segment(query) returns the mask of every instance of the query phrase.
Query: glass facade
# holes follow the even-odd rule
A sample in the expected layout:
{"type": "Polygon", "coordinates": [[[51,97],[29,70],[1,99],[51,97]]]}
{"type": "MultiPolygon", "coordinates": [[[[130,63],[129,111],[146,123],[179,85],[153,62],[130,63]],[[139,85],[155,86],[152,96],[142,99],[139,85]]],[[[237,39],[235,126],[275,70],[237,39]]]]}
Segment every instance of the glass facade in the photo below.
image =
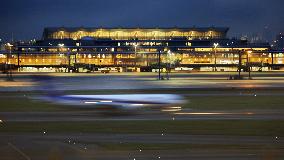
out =
{"type": "Polygon", "coordinates": [[[162,40],[174,38],[180,38],[195,39],[204,38],[208,39],[213,38],[225,38],[228,28],[218,28],[213,27],[209,28],[47,28],[44,30],[43,39],[71,39],[76,40],[81,39],[85,37],[91,37],[97,39],[102,38],[106,38],[114,40],[129,40],[133,39],[144,40],[162,40]]]}
{"type": "Polygon", "coordinates": [[[161,63],[171,63],[173,67],[211,68],[216,66],[220,68],[224,67],[237,68],[240,62],[243,66],[248,62],[253,66],[262,66],[270,68],[275,65],[284,65],[284,55],[282,51],[277,52],[272,50],[268,44],[252,44],[244,40],[232,39],[225,38],[229,28],[186,28],[138,29],[114,29],[66,28],[45,28],[42,39],[33,44],[18,44],[14,46],[12,50],[0,53],[0,63],[5,63],[14,64],[20,67],[71,67],[89,65],[100,67],[150,67],[154,68],[157,66],[159,54],[161,58],[161,63]]]}

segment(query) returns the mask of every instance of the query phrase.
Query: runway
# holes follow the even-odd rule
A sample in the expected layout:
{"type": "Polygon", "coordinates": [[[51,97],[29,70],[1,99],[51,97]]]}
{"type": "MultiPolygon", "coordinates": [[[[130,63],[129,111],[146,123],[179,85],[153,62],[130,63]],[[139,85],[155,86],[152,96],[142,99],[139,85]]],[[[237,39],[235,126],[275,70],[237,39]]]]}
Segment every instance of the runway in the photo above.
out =
{"type": "Polygon", "coordinates": [[[171,160],[175,159],[182,160],[194,159],[203,160],[252,160],[267,159],[276,160],[284,158],[284,148],[283,133],[281,125],[284,120],[284,111],[281,107],[284,87],[284,74],[280,73],[267,75],[260,73],[254,75],[254,80],[231,81],[227,80],[228,73],[217,74],[213,73],[173,74],[170,81],[157,81],[155,73],[149,74],[101,74],[97,75],[91,74],[51,74],[53,78],[45,83],[53,85],[36,85],[28,75],[16,75],[16,85],[11,82],[4,82],[4,86],[0,86],[2,104],[0,104],[0,127],[1,131],[0,136],[0,159],[9,160],[49,160],[53,159],[60,160],[66,159],[71,160],[114,160],[144,160],[171,160]],[[127,113],[109,114],[104,111],[88,110],[77,108],[73,109],[52,103],[48,104],[41,101],[33,101],[33,97],[38,95],[38,90],[44,91],[64,91],[68,93],[91,94],[95,93],[114,94],[114,92],[131,94],[136,92],[143,93],[150,93],[154,92],[178,93],[190,100],[195,100],[195,103],[186,103],[182,110],[153,109],[144,109],[127,113]],[[263,100],[261,103],[252,103],[256,100],[263,100]],[[211,102],[204,102],[205,97],[211,102]],[[9,104],[9,99],[16,102],[9,104]],[[242,99],[245,103],[239,103],[242,99]]]}
{"type": "Polygon", "coordinates": [[[230,112],[226,111],[222,112],[206,111],[198,112],[186,109],[188,110],[176,112],[149,111],[133,113],[130,113],[126,115],[120,115],[119,113],[116,115],[107,115],[107,113],[96,111],[85,111],[71,112],[73,111],[65,112],[11,112],[0,112],[0,119],[4,122],[82,122],[105,121],[143,121],[166,120],[202,120],[284,120],[284,110],[264,111],[241,111],[230,112]]]}
{"type": "Polygon", "coordinates": [[[157,73],[129,73],[91,74],[73,74],[47,73],[42,75],[46,76],[50,76],[51,78],[41,82],[40,87],[37,86],[38,82],[33,80],[34,74],[29,75],[23,74],[19,74],[15,75],[15,81],[11,82],[4,82],[5,77],[1,76],[0,79],[0,91],[29,91],[44,90],[51,87],[51,85],[46,85],[47,83],[52,85],[52,89],[64,91],[69,90],[102,90],[125,89],[133,90],[134,89],[158,89],[175,88],[180,89],[184,88],[193,89],[226,89],[230,88],[249,89],[253,88],[258,89],[272,88],[275,89],[284,88],[283,77],[283,73],[253,73],[253,80],[228,80],[229,75],[233,75],[237,73],[227,72],[229,73],[173,73],[170,78],[170,80],[157,81],[157,73]]]}

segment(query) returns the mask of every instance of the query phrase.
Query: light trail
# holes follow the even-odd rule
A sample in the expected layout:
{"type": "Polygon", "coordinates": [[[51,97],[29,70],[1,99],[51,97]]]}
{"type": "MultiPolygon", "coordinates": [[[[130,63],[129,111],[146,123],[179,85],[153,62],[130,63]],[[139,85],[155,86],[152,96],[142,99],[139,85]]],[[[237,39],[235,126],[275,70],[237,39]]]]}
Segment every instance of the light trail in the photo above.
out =
{"type": "Polygon", "coordinates": [[[181,107],[165,107],[167,108],[160,110],[163,112],[176,112],[181,111],[181,107]]]}
{"type": "Polygon", "coordinates": [[[17,152],[23,157],[27,160],[31,160],[31,158],[26,154],[14,145],[12,143],[8,143],[8,144],[11,148],[17,152]]]}
{"type": "Polygon", "coordinates": [[[130,104],[133,106],[143,106],[145,104],[130,104]]]}
{"type": "Polygon", "coordinates": [[[165,107],[167,108],[160,110],[163,112],[177,112],[182,110],[182,107],[165,107]]]}
{"type": "Polygon", "coordinates": [[[180,109],[164,109],[160,111],[164,112],[177,112],[182,110],[180,109]]]}
{"type": "Polygon", "coordinates": [[[97,104],[99,102],[83,102],[86,104],[97,104]]]}
{"type": "Polygon", "coordinates": [[[99,101],[102,103],[112,103],[114,101],[99,101]]]}
{"type": "Polygon", "coordinates": [[[218,112],[220,113],[216,112],[215,113],[213,112],[195,112],[197,113],[191,112],[181,112],[179,113],[174,113],[172,114],[179,115],[253,115],[255,114],[251,112],[241,113],[222,113],[218,112]]]}

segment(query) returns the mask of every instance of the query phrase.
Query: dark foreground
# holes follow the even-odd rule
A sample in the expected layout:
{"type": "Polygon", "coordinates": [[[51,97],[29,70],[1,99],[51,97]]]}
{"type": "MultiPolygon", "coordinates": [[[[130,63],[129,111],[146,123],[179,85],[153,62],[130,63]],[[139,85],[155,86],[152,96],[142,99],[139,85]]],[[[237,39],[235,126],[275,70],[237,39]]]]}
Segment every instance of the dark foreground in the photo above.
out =
{"type": "Polygon", "coordinates": [[[113,75],[83,75],[68,77],[53,75],[55,88],[64,90],[69,94],[85,94],[164,93],[171,93],[183,95],[187,101],[183,106],[181,111],[142,110],[129,114],[104,114],[95,110],[87,110],[52,104],[45,103],[41,101],[34,101],[30,98],[43,92],[32,87],[20,86],[26,82],[30,82],[26,75],[18,76],[17,81],[20,85],[13,85],[8,88],[0,87],[0,150],[1,160],[59,160],[63,159],[74,160],[109,160],[116,159],[120,160],[161,159],[169,160],[178,159],[223,160],[231,159],[236,160],[280,160],[284,158],[284,111],[283,107],[284,101],[284,82],[281,74],[259,74],[255,80],[233,81],[226,80],[226,75],[222,74],[205,75],[199,74],[193,76],[184,74],[175,76],[172,80],[159,83],[154,80],[155,75],[113,75]],[[98,84],[105,79],[107,83],[98,84]]]}

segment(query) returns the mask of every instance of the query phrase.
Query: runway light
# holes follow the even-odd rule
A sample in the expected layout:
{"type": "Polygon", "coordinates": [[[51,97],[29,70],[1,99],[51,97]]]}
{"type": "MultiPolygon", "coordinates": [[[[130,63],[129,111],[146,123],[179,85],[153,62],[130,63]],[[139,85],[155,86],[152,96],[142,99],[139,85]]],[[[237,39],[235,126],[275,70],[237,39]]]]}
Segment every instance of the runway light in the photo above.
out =
{"type": "Polygon", "coordinates": [[[0,123],[3,123],[2,119],[1,121],[0,119],[0,123]]]}

